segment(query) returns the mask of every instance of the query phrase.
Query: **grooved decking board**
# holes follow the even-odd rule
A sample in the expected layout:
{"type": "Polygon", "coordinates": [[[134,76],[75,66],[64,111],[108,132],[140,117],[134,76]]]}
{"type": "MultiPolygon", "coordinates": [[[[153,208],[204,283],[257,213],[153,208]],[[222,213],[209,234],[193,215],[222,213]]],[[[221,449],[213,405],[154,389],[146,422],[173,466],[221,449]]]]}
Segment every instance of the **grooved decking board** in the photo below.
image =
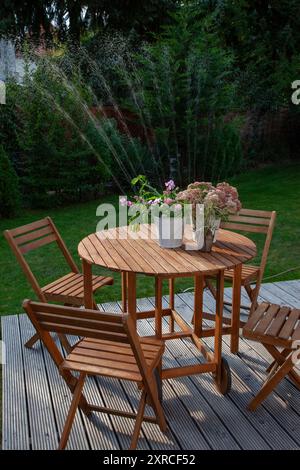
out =
{"type": "Polygon", "coordinates": [[[285,293],[289,293],[289,294],[294,296],[297,300],[300,300],[300,285],[299,281],[286,281],[282,282],[277,282],[273,284],[275,285],[281,289],[283,291],[282,294],[283,298],[285,295],[285,293]]]}
{"type": "Polygon", "coordinates": [[[14,315],[1,318],[2,337],[6,350],[6,363],[2,368],[2,389],[3,393],[2,408],[2,423],[3,433],[2,431],[3,441],[2,448],[10,450],[14,449],[17,450],[30,449],[29,424],[28,422],[25,385],[22,354],[23,352],[23,347],[21,343],[18,319],[18,315],[14,315]]]}
{"type": "MultiPolygon", "coordinates": [[[[256,412],[249,412],[246,408],[250,400],[259,389],[265,376],[265,369],[270,359],[269,353],[259,344],[241,338],[239,355],[235,356],[230,353],[230,336],[223,336],[223,354],[230,364],[233,377],[233,387],[229,396],[224,397],[217,392],[211,375],[207,374],[168,380],[163,383],[164,408],[170,431],[165,436],[154,423],[143,423],[139,448],[151,449],[300,449],[300,391],[287,379],[283,380],[256,412]]],[[[32,351],[24,349],[23,344],[34,331],[26,315],[15,315],[1,318],[2,338],[6,345],[6,365],[2,367],[3,395],[3,449],[55,448],[65,420],[71,399],[71,394],[46,350],[38,342],[32,351]]],[[[134,420],[94,413],[90,420],[78,411],[68,445],[68,449],[126,449],[130,441],[134,420]]],[[[102,406],[120,407],[129,411],[136,410],[140,393],[135,384],[111,379],[90,377],[87,381],[84,392],[89,401],[102,406]]],[[[262,285],[260,299],[283,305],[298,306],[300,301],[300,281],[285,281],[262,285]]],[[[189,339],[168,341],[163,365],[168,367],[198,363],[199,353],[189,339]]],[[[176,295],[176,308],[183,318],[190,322],[192,316],[193,292],[176,295]]],[[[138,322],[139,334],[153,334],[155,322],[151,320],[138,322]]],[[[152,308],[154,302],[151,298],[138,300],[138,309],[145,310],[152,308]]],[[[213,312],[213,300],[211,294],[206,292],[204,298],[206,309],[213,312]]],[[[102,304],[104,310],[119,311],[120,303],[102,304]]],[[[231,298],[231,289],[226,288],[224,293],[227,300],[231,298]]],[[[207,346],[213,348],[213,338],[205,338],[207,346]]],[[[242,303],[248,303],[247,295],[242,292],[242,303]]],[[[167,329],[167,322],[165,318],[162,325],[167,329]]],[[[205,321],[209,326],[214,324],[209,321],[205,321]]]]}
{"type": "MultiPolygon", "coordinates": [[[[240,340],[240,355],[243,360],[242,362],[238,356],[231,355],[229,351],[230,340],[230,336],[223,336],[223,348],[224,358],[228,353],[227,358],[231,368],[238,382],[243,383],[244,393],[236,396],[235,403],[238,404],[242,395],[247,395],[247,400],[241,403],[241,409],[247,414],[248,418],[251,422],[256,424],[256,429],[268,440],[271,432],[272,434],[271,447],[277,449],[292,449],[299,448],[300,444],[300,417],[291,407],[288,401],[282,400],[278,394],[279,386],[284,386],[288,387],[291,393],[295,387],[286,380],[282,381],[277,388],[275,393],[271,394],[255,412],[250,412],[246,410],[246,406],[261,387],[263,377],[258,377],[256,371],[257,367],[255,361],[257,354],[244,340],[240,340]],[[243,353],[248,353],[250,363],[248,368],[243,367],[244,358],[243,353]],[[291,409],[287,414],[287,408],[291,409]]],[[[212,311],[212,298],[205,295],[204,302],[208,308],[212,311]]],[[[184,300],[189,307],[191,312],[192,298],[186,296],[184,300]]],[[[206,341],[212,347],[212,338],[207,338],[206,341]]],[[[269,362],[264,362],[264,371],[267,366],[269,362]]],[[[180,295],[181,300],[185,295],[180,295]]],[[[241,392],[241,385],[238,383],[241,392]]],[[[214,323],[206,322],[211,325],[214,323]]],[[[299,399],[299,393],[297,389],[299,399]]]]}
{"type": "MultiPolygon", "coordinates": [[[[31,446],[33,450],[37,450],[41,448],[46,449],[52,449],[56,447],[58,442],[58,438],[52,406],[50,394],[43,357],[37,350],[22,347],[23,355],[23,364],[26,381],[26,385],[28,412],[31,434],[31,446]]],[[[20,316],[19,320],[21,336],[21,344],[24,345],[32,335],[33,330],[31,325],[26,316],[20,316]]]]}

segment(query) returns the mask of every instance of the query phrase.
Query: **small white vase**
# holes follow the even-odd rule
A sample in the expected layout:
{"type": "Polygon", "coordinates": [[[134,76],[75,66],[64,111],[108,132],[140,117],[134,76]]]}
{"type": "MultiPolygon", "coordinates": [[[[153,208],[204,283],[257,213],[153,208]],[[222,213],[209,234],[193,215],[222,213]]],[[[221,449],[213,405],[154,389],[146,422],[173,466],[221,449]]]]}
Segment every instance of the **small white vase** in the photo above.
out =
{"type": "Polygon", "coordinates": [[[219,218],[220,219],[215,219],[212,229],[214,232],[213,243],[217,242],[216,241],[219,228],[220,227],[221,219],[219,218]]]}
{"type": "Polygon", "coordinates": [[[159,245],[163,248],[177,248],[181,246],[183,237],[184,226],[184,222],[183,218],[179,217],[171,217],[163,215],[159,217],[154,217],[154,221],[156,228],[159,245]]]}

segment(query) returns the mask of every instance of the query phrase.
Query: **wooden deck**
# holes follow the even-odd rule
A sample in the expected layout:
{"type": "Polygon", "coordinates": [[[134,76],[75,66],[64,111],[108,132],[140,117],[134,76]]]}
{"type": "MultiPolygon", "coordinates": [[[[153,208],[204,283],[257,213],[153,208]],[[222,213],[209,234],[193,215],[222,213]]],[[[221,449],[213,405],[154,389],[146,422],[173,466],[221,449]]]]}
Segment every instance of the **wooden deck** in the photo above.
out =
{"type": "MultiPolygon", "coordinates": [[[[232,392],[224,398],[216,390],[211,376],[207,374],[163,381],[164,407],[169,427],[168,434],[162,434],[156,425],[144,422],[138,448],[155,450],[172,449],[184,450],[207,449],[300,449],[300,392],[290,381],[285,379],[256,412],[252,413],[246,410],[247,404],[260,387],[268,361],[268,355],[260,345],[241,339],[239,356],[233,356],[229,351],[229,336],[223,338],[223,353],[229,362],[233,377],[232,392]]],[[[38,343],[32,351],[22,346],[33,333],[33,329],[27,317],[22,314],[2,317],[2,338],[6,346],[6,364],[3,368],[3,449],[56,449],[70,401],[71,395],[45,349],[38,343]]],[[[78,411],[68,445],[68,449],[124,449],[128,448],[134,420],[96,414],[90,420],[78,411]]],[[[119,407],[130,411],[136,409],[138,392],[135,384],[102,378],[90,378],[84,391],[91,401],[100,405],[119,407]]],[[[262,285],[261,298],[276,303],[300,307],[300,281],[288,281],[262,285]]],[[[197,363],[199,355],[190,340],[177,340],[167,342],[165,362],[169,367],[197,363]]],[[[186,320],[191,321],[193,300],[192,293],[184,293],[176,296],[176,308],[186,320]]],[[[142,320],[139,325],[141,334],[153,334],[153,321],[142,320]]],[[[147,310],[152,307],[153,298],[138,301],[138,309],[147,310]]],[[[120,307],[119,303],[102,304],[103,310],[118,311],[120,307]]],[[[209,293],[205,293],[205,305],[208,310],[212,310],[213,302],[209,293]]],[[[207,338],[207,345],[212,346],[212,338],[207,338]]],[[[230,298],[230,289],[226,289],[226,298],[230,298]]]]}

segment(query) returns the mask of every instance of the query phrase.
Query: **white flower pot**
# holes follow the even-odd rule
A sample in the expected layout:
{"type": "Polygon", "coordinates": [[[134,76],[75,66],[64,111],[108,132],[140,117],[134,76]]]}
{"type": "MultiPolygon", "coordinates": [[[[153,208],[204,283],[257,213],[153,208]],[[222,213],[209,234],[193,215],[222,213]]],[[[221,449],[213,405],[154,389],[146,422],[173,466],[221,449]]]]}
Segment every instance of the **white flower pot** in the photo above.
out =
{"type": "Polygon", "coordinates": [[[214,232],[213,243],[217,242],[216,241],[219,228],[220,227],[221,219],[219,218],[220,219],[215,219],[215,220],[214,224],[212,228],[214,232]]]}
{"type": "Polygon", "coordinates": [[[183,218],[179,217],[171,217],[162,215],[161,217],[154,217],[154,222],[156,227],[158,240],[159,244],[162,248],[177,248],[181,246],[183,237],[184,226],[184,222],[183,218]]]}

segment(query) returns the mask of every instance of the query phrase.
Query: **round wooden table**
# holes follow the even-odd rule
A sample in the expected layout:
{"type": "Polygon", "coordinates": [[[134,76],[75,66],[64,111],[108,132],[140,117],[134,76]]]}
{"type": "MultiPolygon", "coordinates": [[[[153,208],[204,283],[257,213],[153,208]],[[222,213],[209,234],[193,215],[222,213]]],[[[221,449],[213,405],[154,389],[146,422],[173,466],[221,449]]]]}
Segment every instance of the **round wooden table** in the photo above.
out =
{"type": "Polygon", "coordinates": [[[78,252],[82,260],[84,277],[84,285],[85,289],[84,298],[86,308],[93,308],[92,277],[92,265],[98,265],[113,271],[122,272],[122,299],[123,311],[131,315],[135,320],[145,318],[155,318],[155,336],[164,340],[187,337],[191,337],[197,347],[205,357],[206,362],[198,365],[166,369],[162,370],[162,378],[168,378],[207,372],[212,372],[216,379],[216,383],[220,391],[225,394],[228,390],[229,374],[228,368],[222,357],[222,334],[227,333],[239,335],[241,280],[242,264],[256,256],[256,246],[250,239],[237,233],[219,229],[217,239],[210,253],[206,253],[195,250],[187,250],[183,247],[175,249],[163,249],[158,245],[155,227],[150,225],[141,225],[139,232],[133,232],[127,227],[120,227],[103,231],[89,235],[79,243],[78,252]],[[174,289],[173,282],[176,277],[194,277],[195,294],[194,307],[194,323],[192,329],[174,309],[174,289]],[[155,309],[147,312],[137,312],[136,303],[136,274],[143,274],[155,277],[155,309]],[[214,275],[216,279],[216,296],[215,329],[204,330],[202,326],[203,314],[203,293],[206,275],[214,275]],[[228,269],[234,269],[232,321],[230,326],[223,326],[224,271],[228,269]],[[170,283],[170,303],[169,308],[162,308],[162,283],[164,279],[168,279],[170,283]],[[214,335],[214,353],[209,352],[201,338],[214,335]],[[170,333],[162,333],[162,319],[165,315],[170,318],[170,333]],[[181,331],[174,331],[175,321],[179,326],[181,331]]]}

